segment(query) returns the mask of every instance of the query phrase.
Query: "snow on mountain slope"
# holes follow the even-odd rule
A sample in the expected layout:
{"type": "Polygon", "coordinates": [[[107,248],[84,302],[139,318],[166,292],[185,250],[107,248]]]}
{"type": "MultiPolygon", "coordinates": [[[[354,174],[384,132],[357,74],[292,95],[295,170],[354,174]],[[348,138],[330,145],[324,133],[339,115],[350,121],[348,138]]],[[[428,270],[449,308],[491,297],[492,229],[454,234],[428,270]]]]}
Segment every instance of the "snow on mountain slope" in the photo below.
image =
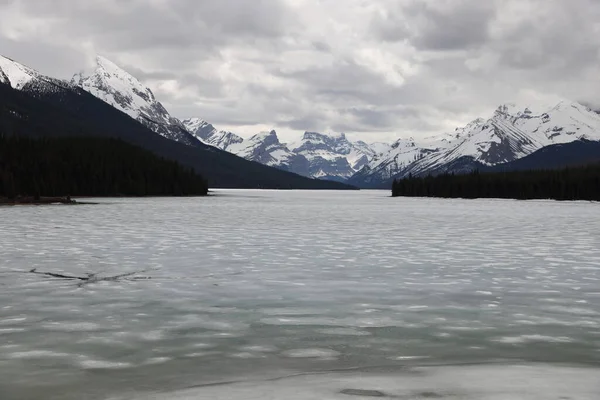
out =
{"type": "Polygon", "coordinates": [[[494,165],[514,161],[552,144],[567,143],[582,139],[593,141],[600,141],[600,115],[579,103],[563,100],[557,104],[549,106],[538,105],[535,111],[531,108],[509,104],[500,106],[490,119],[479,118],[454,132],[423,139],[419,143],[409,140],[400,140],[393,145],[391,150],[377,157],[351,178],[350,183],[360,185],[370,185],[384,182],[394,177],[401,177],[411,174],[420,174],[450,172],[463,172],[476,162],[486,165],[494,165]]]}
{"type": "Polygon", "coordinates": [[[374,142],[367,145],[373,152],[375,157],[376,156],[387,152],[391,150],[391,145],[390,143],[380,142],[374,142]]]}
{"type": "Polygon", "coordinates": [[[3,83],[8,83],[15,89],[21,89],[30,81],[39,77],[39,74],[35,71],[27,67],[2,56],[0,56],[0,81],[3,83]]]}
{"type": "Polygon", "coordinates": [[[588,108],[576,102],[562,101],[549,108],[542,108],[535,113],[529,108],[518,107],[512,104],[500,106],[489,120],[478,119],[459,131],[453,146],[438,154],[433,154],[420,160],[404,173],[419,174],[433,172],[443,172],[447,170],[447,166],[464,157],[489,166],[513,161],[522,158],[544,147],[555,144],[571,142],[582,139],[600,142],[600,116],[588,108]]]}
{"type": "Polygon", "coordinates": [[[366,143],[362,142],[353,143],[349,141],[343,133],[332,135],[327,135],[315,132],[305,132],[301,140],[289,146],[290,150],[297,154],[304,156],[309,161],[310,167],[309,166],[311,176],[322,178],[341,179],[347,179],[367,164],[375,155],[375,151],[370,148],[366,143]]]}
{"type": "Polygon", "coordinates": [[[244,141],[232,144],[227,150],[248,160],[255,161],[270,166],[296,173],[305,176],[310,176],[308,165],[306,158],[289,150],[285,144],[281,143],[275,131],[261,132],[244,141]]]}
{"type": "MultiPolygon", "coordinates": [[[[0,84],[3,84],[10,85],[10,82],[8,77],[4,72],[0,65],[0,84]]],[[[1,60],[0,58],[0,62],[1,64],[1,60]]]]}
{"type": "Polygon", "coordinates": [[[33,69],[26,66],[6,57],[0,55],[0,83],[11,85],[14,89],[32,92],[54,92],[65,89],[72,89],[71,85],[64,81],[43,75],[33,69]]]}
{"type": "Polygon", "coordinates": [[[245,139],[231,132],[217,130],[214,126],[203,120],[198,118],[190,118],[182,121],[183,124],[188,131],[201,141],[205,143],[226,151],[229,151],[232,146],[242,143],[245,139]]]}
{"type": "Polygon", "coordinates": [[[171,116],[165,108],[155,97],[151,90],[143,85],[140,81],[104,57],[98,56],[96,60],[96,69],[92,74],[87,76],[82,73],[76,74],[71,82],[142,123],[153,131],[167,138],[190,145],[196,144],[197,139],[190,134],[179,120],[171,116]]]}
{"type": "Polygon", "coordinates": [[[377,156],[367,165],[357,173],[351,177],[350,182],[357,182],[363,186],[369,186],[387,180],[420,159],[439,150],[439,148],[434,146],[423,146],[416,143],[411,137],[410,139],[400,139],[391,145],[388,151],[377,156]]]}
{"type": "Polygon", "coordinates": [[[328,135],[310,132],[306,132],[300,141],[289,145],[280,142],[275,131],[267,132],[262,132],[246,140],[233,133],[219,130],[209,123],[199,118],[190,118],[182,121],[185,128],[197,138],[203,142],[247,159],[303,175],[317,178],[342,180],[350,176],[367,164],[378,153],[367,144],[363,142],[350,142],[344,134],[328,135]]]}

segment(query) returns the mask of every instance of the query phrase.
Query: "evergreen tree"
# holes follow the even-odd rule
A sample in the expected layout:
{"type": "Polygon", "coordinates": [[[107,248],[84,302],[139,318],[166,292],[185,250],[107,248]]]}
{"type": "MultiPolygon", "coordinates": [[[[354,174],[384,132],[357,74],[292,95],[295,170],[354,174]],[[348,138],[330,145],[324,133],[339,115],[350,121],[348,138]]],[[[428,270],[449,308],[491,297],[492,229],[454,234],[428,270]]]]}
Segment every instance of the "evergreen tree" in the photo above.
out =
{"type": "Polygon", "coordinates": [[[465,175],[445,174],[435,176],[415,177],[411,175],[405,178],[393,181],[392,190],[392,196],[467,198],[500,198],[533,199],[582,200],[591,200],[600,201],[600,164],[596,163],[584,166],[567,168],[559,170],[536,170],[507,172],[481,173],[477,170],[465,175]]]}
{"type": "Polygon", "coordinates": [[[190,168],[181,167],[178,163],[161,158],[147,151],[117,139],[90,137],[62,137],[37,139],[19,136],[0,136],[0,196],[11,198],[21,195],[37,198],[44,196],[125,196],[206,195],[208,190],[207,182],[190,168]]]}

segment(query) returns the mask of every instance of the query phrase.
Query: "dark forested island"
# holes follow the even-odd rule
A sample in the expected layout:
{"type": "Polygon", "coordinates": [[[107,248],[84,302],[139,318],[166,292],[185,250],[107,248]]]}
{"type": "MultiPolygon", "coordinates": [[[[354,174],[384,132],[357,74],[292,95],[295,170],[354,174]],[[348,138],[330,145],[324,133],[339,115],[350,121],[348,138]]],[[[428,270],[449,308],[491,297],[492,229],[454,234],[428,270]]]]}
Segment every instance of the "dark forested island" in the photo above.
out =
{"type": "Polygon", "coordinates": [[[31,199],[39,199],[44,197],[55,198],[56,202],[69,196],[173,196],[206,195],[208,191],[208,185],[205,179],[190,168],[160,157],[148,151],[118,139],[95,137],[68,137],[36,138],[13,136],[0,136],[0,198],[4,198],[5,202],[20,198],[29,203],[31,199]]]}
{"type": "Polygon", "coordinates": [[[394,181],[392,187],[392,196],[419,197],[466,198],[497,198],[530,199],[583,200],[589,200],[600,201],[600,162],[585,166],[573,167],[554,170],[533,170],[506,172],[484,172],[474,171],[468,174],[444,174],[435,176],[417,177],[410,176],[406,178],[394,181]]]}

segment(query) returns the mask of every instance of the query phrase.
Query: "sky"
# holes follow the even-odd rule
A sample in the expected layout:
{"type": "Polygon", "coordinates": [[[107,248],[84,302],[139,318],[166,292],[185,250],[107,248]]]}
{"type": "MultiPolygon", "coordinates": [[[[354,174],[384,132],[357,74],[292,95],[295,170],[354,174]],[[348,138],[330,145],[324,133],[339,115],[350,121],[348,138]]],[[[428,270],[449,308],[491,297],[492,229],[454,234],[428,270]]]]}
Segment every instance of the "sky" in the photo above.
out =
{"type": "Polygon", "coordinates": [[[388,141],[400,137],[419,138],[451,131],[477,117],[489,117],[498,105],[511,102],[527,104],[564,97],[600,108],[600,0],[0,0],[0,52],[45,74],[69,79],[74,73],[92,68],[97,53],[111,59],[145,83],[176,118],[200,117],[219,127],[245,136],[275,128],[283,139],[291,139],[303,131],[346,132],[350,138],[368,141],[388,141]]]}

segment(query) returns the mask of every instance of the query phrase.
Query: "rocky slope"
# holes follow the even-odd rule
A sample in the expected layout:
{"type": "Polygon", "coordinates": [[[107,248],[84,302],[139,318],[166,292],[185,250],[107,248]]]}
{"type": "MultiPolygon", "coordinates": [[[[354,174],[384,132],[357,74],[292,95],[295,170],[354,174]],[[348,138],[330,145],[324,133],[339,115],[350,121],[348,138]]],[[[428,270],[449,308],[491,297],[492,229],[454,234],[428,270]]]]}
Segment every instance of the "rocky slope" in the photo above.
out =
{"type": "Polygon", "coordinates": [[[289,150],[287,146],[280,142],[276,132],[274,130],[269,132],[262,132],[242,142],[230,147],[230,150],[235,154],[246,159],[292,172],[305,176],[311,176],[309,169],[309,164],[306,158],[289,150]]]}
{"type": "Polygon", "coordinates": [[[96,59],[96,69],[90,74],[79,73],[74,76],[71,83],[78,86],[145,125],[153,131],[169,139],[191,145],[197,140],[194,136],[190,134],[181,121],[171,116],[165,108],[155,97],[152,91],[130,74],[106,58],[99,56],[96,59]]]}
{"type": "Polygon", "coordinates": [[[182,122],[185,128],[198,139],[205,143],[223,150],[228,151],[234,146],[243,142],[243,138],[231,132],[219,130],[209,123],[199,118],[191,118],[189,119],[184,119],[182,122]]]}

